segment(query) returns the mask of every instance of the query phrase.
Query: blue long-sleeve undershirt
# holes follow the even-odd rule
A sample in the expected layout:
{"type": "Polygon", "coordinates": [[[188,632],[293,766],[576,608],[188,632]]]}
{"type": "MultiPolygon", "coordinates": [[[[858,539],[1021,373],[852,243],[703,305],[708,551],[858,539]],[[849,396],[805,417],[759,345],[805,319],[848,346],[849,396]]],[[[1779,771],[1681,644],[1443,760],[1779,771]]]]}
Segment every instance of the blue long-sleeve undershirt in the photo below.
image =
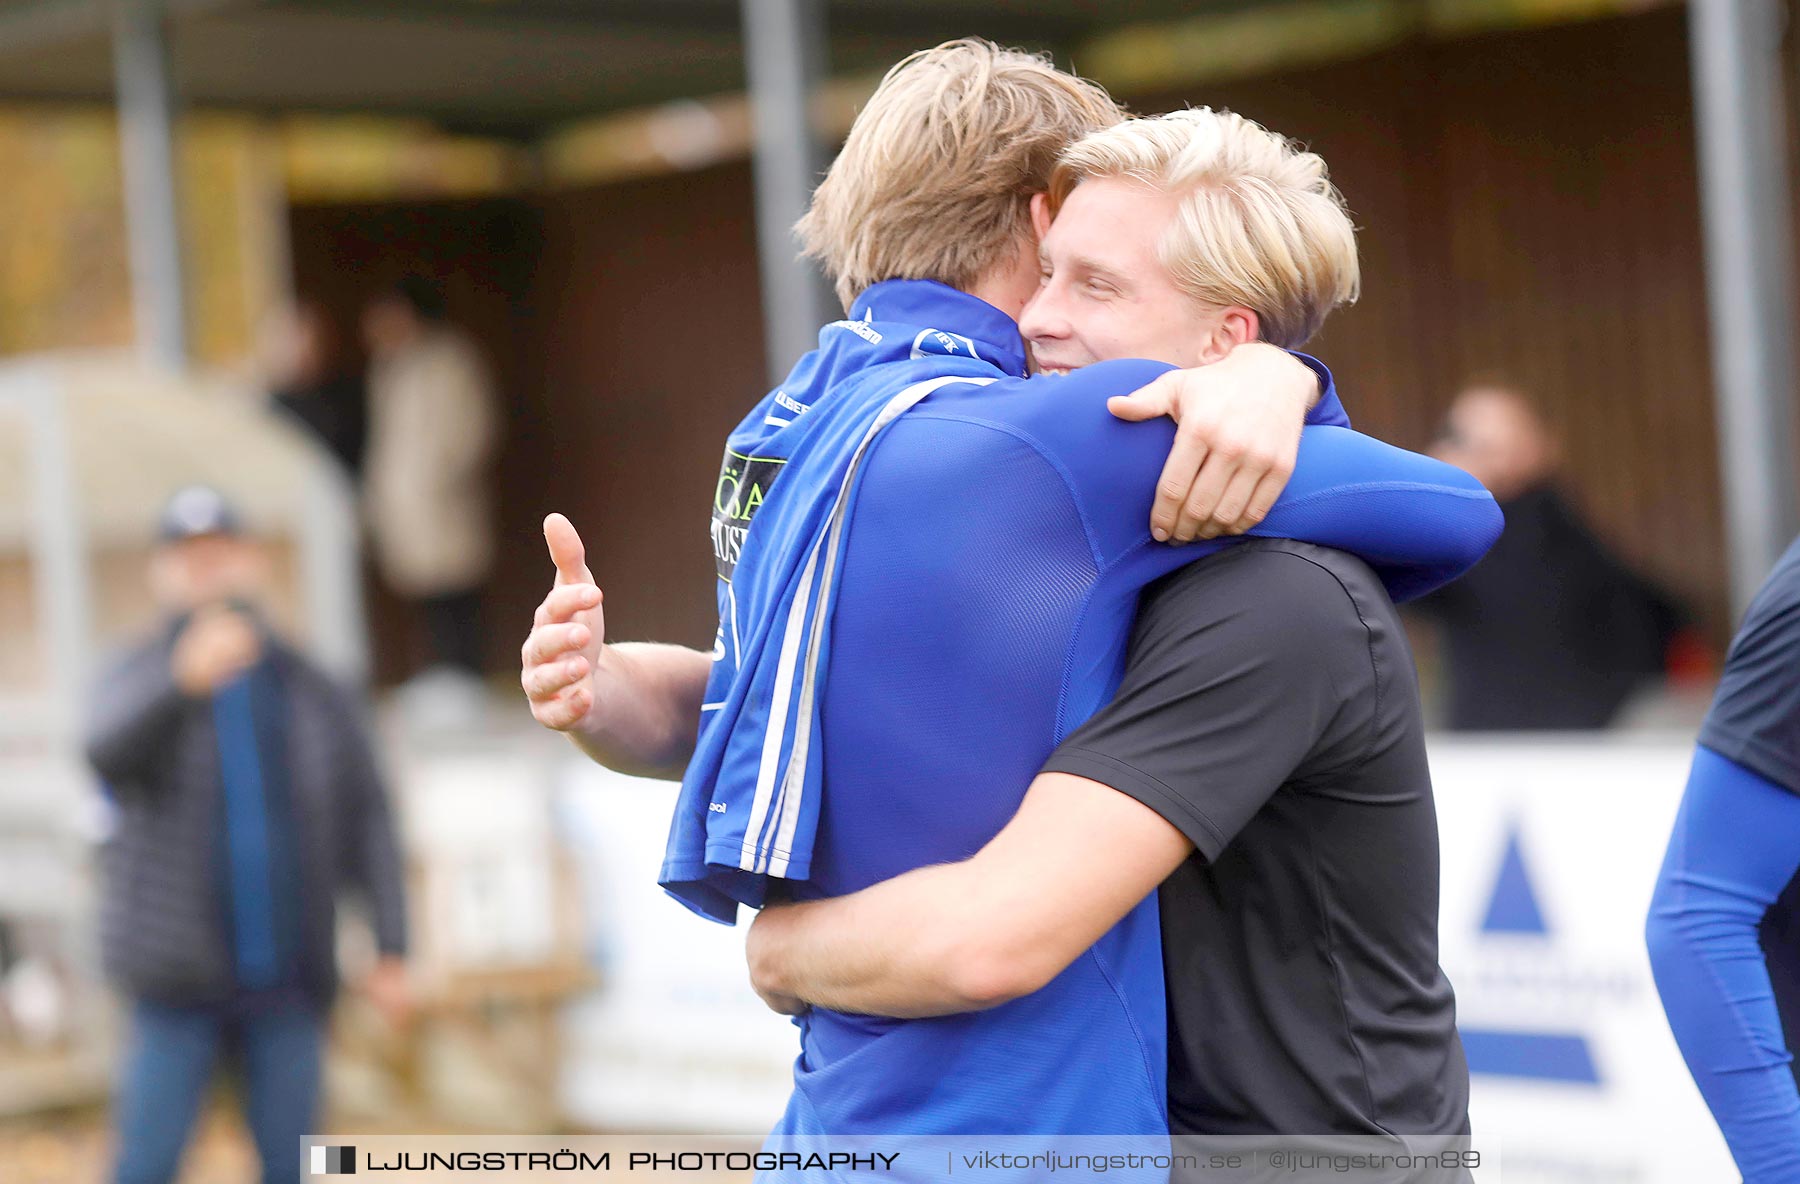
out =
{"type": "Polygon", "coordinates": [[[1656,983],[1679,1048],[1747,1184],[1800,1184],[1800,1101],[1768,968],[1758,937],[1761,921],[1800,868],[1800,796],[1701,745],[1697,751],[1652,902],[1645,935],[1656,983]]]}

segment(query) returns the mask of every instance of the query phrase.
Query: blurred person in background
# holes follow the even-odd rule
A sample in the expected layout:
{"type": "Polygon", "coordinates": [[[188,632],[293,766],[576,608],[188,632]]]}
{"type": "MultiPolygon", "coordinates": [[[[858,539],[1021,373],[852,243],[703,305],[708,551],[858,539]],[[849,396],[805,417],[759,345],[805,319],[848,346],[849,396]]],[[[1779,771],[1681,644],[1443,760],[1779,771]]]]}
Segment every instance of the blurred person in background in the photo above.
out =
{"type": "Polygon", "coordinates": [[[1556,483],[1561,450],[1537,410],[1521,392],[1500,382],[1472,384],[1455,398],[1433,455],[1469,471],[1495,495],[1506,517],[1505,531],[1490,553],[1463,579],[1418,602],[1419,612],[1440,625],[1447,687],[1446,727],[1467,731],[1593,729],[1609,725],[1632,694],[1663,673],[1667,647],[1682,623],[1682,614],[1668,596],[1619,560],[1588,526],[1556,483]]]}
{"type": "Polygon", "coordinates": [[[94,689],[85,750],[116,811],[104,858],[101,935],[106,970],[131,1001],[129,1045],[123,1057],[115,1106],[118,1184],[160,1184],[171,1180],[218,1060],[232,1053],[242,1078],[245,1117],[261,1156],[265,1182],[298,1180],[298,1140],[316,1128],[325,1021],[336,986],[334,901],[348,889],[365,897],[380,957],[364,984],[373,1002],[396,1023],[407,1011],[402,869],[390,809],[355,699],[275,634],[254,603],[265,576],[264,558],[220,493],[198,485],[178,491],[163,512],[149,582],[167,622],[108,671],[94,689]]]}
{"type": "Polygon", "coordinates": [[[1747,1184],[1800,1184],[1800,1089],[1796,1086],[1790,1035],[1800,1031],[1800,682],[1800,541],[1794,542],[1753,601],[1731,647],[1716,695],[1700,733],[1688,780],[1649,910],[1646,939],[1656,985],[1679,1048],[1747,1184]]]}
{"type": "Polygon", "coordinates": [[[334,456],[353,480],[360,480],[367,435],[367,396],[363,381],[346,357],[341,337],[322,305],[304,300],[271,316],[262,333],[260,362],[272,405],[308,429],[334,456]]]}
{"type": "Polygon", "coordinates": [[[415,721],[451,728],[478,721],[485,701],[479,681],[482,666],[481,597],[495,551],[489,468],[498,437],[498,411],[489,373],[471,340],[448,322],[441,292],[426,279],[410,275],[370,301],[361,320],[371,359],[369,382],[370,432],[364,490],[375,556],[386,584],[415,610],[425,630],[431,664],[405,689],[415,721]]]}

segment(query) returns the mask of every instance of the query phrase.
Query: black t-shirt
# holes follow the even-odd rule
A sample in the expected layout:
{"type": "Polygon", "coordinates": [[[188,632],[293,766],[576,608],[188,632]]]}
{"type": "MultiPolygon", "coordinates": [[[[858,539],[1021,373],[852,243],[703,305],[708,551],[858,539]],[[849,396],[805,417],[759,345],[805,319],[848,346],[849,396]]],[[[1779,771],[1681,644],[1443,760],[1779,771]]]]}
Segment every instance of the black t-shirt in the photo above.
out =
{"type": "Polygon", "coordinates": [[[1175,1134],[1462,1134],[1467,1132],[1467,1064],[1455,1029],[1453,992],[1438,964],[1438,835],[1412,659],[1394,609],[1374,573],[1352,556],[1302,543],[1259,539],[1181,570],[1145,591],[1125,677],[1114,701],[1068,738],[1044,767],[1107,783],[1156,810],[1191,839],[1198,850],[1161,886],[1161,906],[1170,1021],[1169,1114],[1175,1134]]]}
{"type": "Polygon", "coordinates": [[[1699,737],[1699,743],[1789,790],[1800,793],[1800,539],[1788,549],[1756,595],[1731,646],[1717,692],[1699,737]]]}

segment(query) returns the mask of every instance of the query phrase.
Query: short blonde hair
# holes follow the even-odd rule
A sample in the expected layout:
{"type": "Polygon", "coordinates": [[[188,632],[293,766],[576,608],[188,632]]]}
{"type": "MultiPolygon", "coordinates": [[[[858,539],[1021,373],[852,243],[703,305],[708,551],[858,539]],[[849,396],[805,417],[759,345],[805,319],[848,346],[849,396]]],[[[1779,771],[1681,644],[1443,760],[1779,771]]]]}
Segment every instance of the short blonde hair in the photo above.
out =
{"type": "Polygon", "coordinates": [[[864,107],[796,229],[807,255],[821,260],[845,308],[870,284],[893,278],[933,279],[965,290],[1030,238],[1030,196],[1045,191],[1058,154],[1083,134],[1118,123],[1124,114],[1100,86],[1057,70],[1047,58],[976,39],[960,39],[911,55],[892,68],[864,107]]]}
{"type": "Polygon", "coordinates": [[[1311,338],[1334,307],[1357,299],[1360,279],[1354,228],[1341,195],[1329,181],[1324,161],[1295,142],[1235,113],[1202,108],[1131,120],[1091,134],[1069,147],[1057,164],[1048,192],[1053,213],[1083,179],[1109,177],[1135,180],[1181,196],[1178,214],[1160,245],[1160,255],[1180,290],[1210,306],[1244,306],[1259,314],[1262,340],[1291,349],[1311,338]]]}

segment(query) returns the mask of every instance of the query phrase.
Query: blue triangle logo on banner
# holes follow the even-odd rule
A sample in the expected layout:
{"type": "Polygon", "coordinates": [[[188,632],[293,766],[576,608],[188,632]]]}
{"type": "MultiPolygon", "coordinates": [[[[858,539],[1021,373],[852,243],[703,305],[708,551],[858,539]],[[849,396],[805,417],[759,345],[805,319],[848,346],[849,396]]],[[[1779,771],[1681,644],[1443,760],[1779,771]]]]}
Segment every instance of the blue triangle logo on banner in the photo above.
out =
{"type": "MultiPolygon", "coordinates": [[[[1482,1028],[1458,1025],[1471,1073],[1511,1078],[1594,1086],[1602,1082],[1589,1040],[1582,1033],[1482,1028]]],[[[1520,828],[1516,819],[1508,823],[1503,854],[1481,926],[1481,932],[1546,936],[1551,934],[1524,858],[1520,828]]]]}
{"type": "Polygon", "coordinates": [[[1548,936],[1549,930],[1525,864],[1519,827],[1516,821],[1508,826],[1506,845],[1498,874],[1480,930],[1489,933],[1503,932],[1548,936]]]}

